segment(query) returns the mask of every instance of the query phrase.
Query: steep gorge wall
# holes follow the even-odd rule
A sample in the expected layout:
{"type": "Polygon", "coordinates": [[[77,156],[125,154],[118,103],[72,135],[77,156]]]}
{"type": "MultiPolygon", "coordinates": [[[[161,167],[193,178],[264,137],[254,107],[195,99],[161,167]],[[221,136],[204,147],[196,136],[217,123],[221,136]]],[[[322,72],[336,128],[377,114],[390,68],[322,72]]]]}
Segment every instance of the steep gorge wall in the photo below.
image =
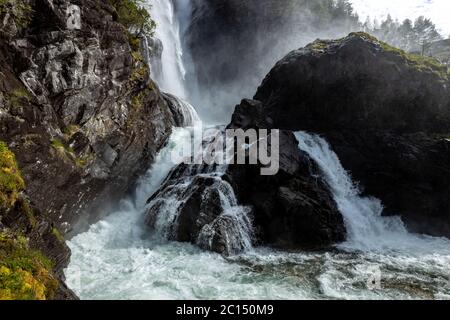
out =
{"type": "Polygon", "coordinates": [[[5,0],[0,3],[0,200],[0,299],[73,299],[77,297],[65,286],[63,270],[69,264],[70,252],[64,241],[64,235],[79,230],[97,219],[127,193],[134,185],[137,179],[151,164],[155,156],[170,135],[175,119],[165,99],[154,82],[140,52],[139,39],[130,35],[129,31],[119,22],[119,14],[108,1],[94,0],[5,0]]]}
{"type": "Polygon", "coordinates": [[[171,131],[173,123],[173,117],[163,97],[154,82],[150,78],[149,71],[124,26],[117,22],[117,13],[108,2],[94,0],[76,1],[35,0],[28,3],[34,9],[30,24],[23,30],[4,32],[1,44],[1,79],[0,84],[1,118],[0,139],[7,142],[16,155],[27,185],[27,193],[34,204],[53,219],[65,231],[70,230],[73,224],[90,212],[89,219],[99,212],[105,204],[117,199],[131,187],[140,173],[148,167],[156,153],[165,142],[171,131]]]}

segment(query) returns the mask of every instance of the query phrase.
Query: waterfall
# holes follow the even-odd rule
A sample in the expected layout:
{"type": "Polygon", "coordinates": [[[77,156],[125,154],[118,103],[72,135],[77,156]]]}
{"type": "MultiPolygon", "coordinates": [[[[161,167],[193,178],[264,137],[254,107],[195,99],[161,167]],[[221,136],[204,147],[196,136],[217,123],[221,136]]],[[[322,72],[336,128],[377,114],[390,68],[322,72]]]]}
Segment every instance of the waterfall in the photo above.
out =
{"type": "Polygon", "coordinates": [[[163,95],[169,106],[175,118],[177,126],[182,127],[196,127],[201,125],[202,123],[200,118],[194,107],[186,101],[173,95],[165,93],[163,95]]]}
{"type": "Polygon", "coordinates": [[[348,234],[348,240],[340,247],[366,251],[403,251],[418,252],[421,248],[426,252],[430,252],[431,248],[437,244],[436,239],[428,237],[410,234],[399,217],[382,217],[383,207],[382,202],[378,199],[370,197],[362,197],[360,191],[353,181],[350,175],[343,167],[337,155],[332,150],[326,140],[317,135],[297,131],[296,136],[299,141],[299,148],[310,156],[318,165],[340,211],[344,218],[348,234]]]}
{"type": "MultiPolygon", "coordinates": [[[[195,235],[195,239],[188,239],[204,249],[221,252],[230,255],[248,251],[252,248],[253,240],[253,227],[250,215],[251,210],[247,207],[239,206],[237,198],[231,185],[223,179],[227,166],[196,165],[182,166],[176,167],[169,178],[156,194],[150,199],[145,221],[153,230],[156,237],[163,241],[172,240],[179,240],[186,241],[186,235],[180,235],[184,230],[184,225],[179,226],[182,213],[192,200],[200,202],[199,212],[189,212],[189,220],[203,221],[199,223],[201,229],[195,235]]],[[[208,149],[208,145],[214,141],[210,135],[205,135],[203,142],[204,148],[198,151],[202,153],[208,149]]],[[[191,235],[196,232],[191,230],[191,235]]]]}
{"type": "MultiPolygon", "coordinates": [[[[155,73],[156,81],[163,91],[173,94],[182,99],[186,99],[186,91],[184,82],[186,73],[183,61],[183,50],[180,35],[180,28],[172,0],[146,0],[145,4],[147,8],[151,13],[152,17],[157,23],[154,38],[158,39],[162,45],[162,50],[161,57],[159,64],[161,72],[155,73]]],[[[146,49],[148,53],[148,48],[146,49]]]]}
{"type": "MultiPolygon", "coordinates": [[[[160,87],[162,91],[166,92],[164,96],[175,118],[177,126],[181,127],[201,125],[201,121],[195,108],[187,101],[187,97],[185,83],[185,76],[186,72],[183,60],[183,50],[181,40],[179,22],[175,13],[174,3],[170,0],[147,0],[145,3],[146,8],[150,11],[153,18],[157,24],[154,36],[145,36],[142,38],[143,54],[145,59],[151,70],[152,76],[160,87]]],[[[186,1],[184,10],[189,10],[188,6],[190,2],[186,1]]]]}

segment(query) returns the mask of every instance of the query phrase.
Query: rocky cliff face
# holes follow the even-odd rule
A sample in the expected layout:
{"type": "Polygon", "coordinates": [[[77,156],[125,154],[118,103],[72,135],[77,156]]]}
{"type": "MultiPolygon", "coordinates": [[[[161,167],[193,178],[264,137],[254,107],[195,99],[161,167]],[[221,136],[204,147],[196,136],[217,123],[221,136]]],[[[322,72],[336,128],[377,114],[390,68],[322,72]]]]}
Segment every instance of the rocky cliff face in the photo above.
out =
{"type": "Polygon", "coordinates": [[[1,48],[2,71],[1,88],[1,139],[7,142],[16,154],[28,187],[28,194],[35,205],[50,216],[66,231],[86,213],[98,213],[104,204],[124,194],[134,182],[138,174],[148,166],[171,132],[173,117],[161,93],[149,77],[148,71],[135,44],[130,43],[128,33],[122,25],[116,22],[117,14],[107,2],[90,0],[82,1],[57,1],[37,0],[30,3],[35,9],[29,26],[23,31],[3,38],[1,48]]]}
{"type": "MultiPolygon", "coordinates": [[[[12,260],[17,253],[30,258],[42,254],[45,258],[30,261],[34,269],[15,269],[2,260],[2,272],[7,276],[19,271],[24,276],[39,274],[39,270],[47,270],[50,278],[32,280],[39,284],[40,291],[29,298],[51,298],[64,299],[76,297],[64,285],[63,269],[69,264],[70,252],[62,237],[76,226],[96,220],[103,211],[107,210],[106,203],[113,204],[132,188],[138,176],[147,169],[156,154],[165,143],[176,121],[164,97],[150,77],[149,70],[140,54],[139,42],[118,22],[118,14],[108,2],[96,0],[19,0],[6,3],[0,12],[2,23],[0,27],[0,140],[17,161],[23,183],[14,202],[0,207],[1,257],[12,260]],[[51,291],[55,280],[59,289],[51,291]]],[[[1,196],[11,194],[11,180],[6,180],[1,196]]],[[[24,298],[9,291],[1,291],[6,298],[24,298]]]]}
{"type": "Polygon", "coordinates": [[[233,126],[256,126],[294,130],[307,130],[322,134],[327,138],[340,158],[344,166],[364,188],[366,194],[380,198],[385,204],[385,214],[401,214],[411,230],[428,234],[450,236],[450,207],[447,200],[450,193],[449,141],[450,123],[450,85],[447,67],[432,59],[408,54],[389,46],[366,34],[354,33],[345,38],[334,41],[317,41],[304,48],[292,52],[276,64],[259,88],[254,98],[262,103],[250,107],[245,102],[236,109],[232,122],[233,126]]]}

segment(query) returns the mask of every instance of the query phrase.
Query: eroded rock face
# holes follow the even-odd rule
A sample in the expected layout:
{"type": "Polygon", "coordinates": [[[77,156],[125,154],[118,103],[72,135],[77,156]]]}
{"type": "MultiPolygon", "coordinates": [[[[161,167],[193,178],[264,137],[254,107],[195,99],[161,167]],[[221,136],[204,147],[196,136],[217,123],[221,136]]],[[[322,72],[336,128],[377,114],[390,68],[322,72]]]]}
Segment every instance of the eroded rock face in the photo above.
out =
{"type": "Polygon", "coordinates": [[[450,84],[446,67],[432,60],[407,54],[380,42],[367,34],[356,33],[342,39],[333,41],[317,41],[303,48],[290,53],[275,66],[262,83],[255,97],[259,102],[244,102],[236,108],[232,122],[233,126],[254,126],[309,131],[321,134],[326,137],[344,165],[369,196],[375,196],[382,200],[385,206],[385,214],[401,215],[412,231],[441,236],[450,236],[450,207],[448,202],[450,177],[448,137],[450,130],[450,84]]]}
{"type": "Polygon", "coordinates": [[[78,1],[57,1],[35,0],[36,9],[32,21],[26,32],[1,41],[1,53],[2,68],[0,87],[2,103],[0,115],[2,126],[0,132],[1,139],[6,141],[16,154],[26,182],[31,200],[40,210],[49,214],[64,231],[68,231],[81,217],[94,221],[97,213],[105,209],[104,204],[121,197],[133,184],[137,176],[147,168],[170,134],[174,123],[173,116],[164,98],[150,78],[149,72],[139,53],[131,50],[125,28],[116,22],[117,14],[107,2],[94,0],[78,1]]]}

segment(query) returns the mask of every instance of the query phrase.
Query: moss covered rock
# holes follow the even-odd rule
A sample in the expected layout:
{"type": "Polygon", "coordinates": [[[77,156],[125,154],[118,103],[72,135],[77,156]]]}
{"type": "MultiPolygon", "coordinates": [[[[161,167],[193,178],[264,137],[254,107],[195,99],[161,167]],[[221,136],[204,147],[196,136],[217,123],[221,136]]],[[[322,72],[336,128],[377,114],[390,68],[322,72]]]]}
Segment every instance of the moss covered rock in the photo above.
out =
{"type": "Polygon", "coordinates": [[[28,240],[22,236],[5,233],[0,233],[0,300],[45,300],[53,298],[58,287],[58,282],[52,274],[53,265],[51,261],[39,252],[31,249],[28,244],[28,240]]]}
{"type": "Polygon", "coordinates": [[[336,40],[318,40],[303,48],[293,51],[277,63],[267,76],[258,90],[255,99],[263,103],[263,113],[270,123],[282,128],[318,131],[349,129],[369,129],[392,130],[400,132],[450,132],[450,86],[448,68],[435,59],[406,53],[390,46],[365,33],[353,33],[346,37],[336,40]]]}
{"type": "Polygon", "coordinates": [[[16,202],[19,196],[19,193],[25,188],[25,184],[17,164],[15,156],[9,149],[5,142],[0,141],[0,206],[8,208],[12,207],[16,202]]]}

